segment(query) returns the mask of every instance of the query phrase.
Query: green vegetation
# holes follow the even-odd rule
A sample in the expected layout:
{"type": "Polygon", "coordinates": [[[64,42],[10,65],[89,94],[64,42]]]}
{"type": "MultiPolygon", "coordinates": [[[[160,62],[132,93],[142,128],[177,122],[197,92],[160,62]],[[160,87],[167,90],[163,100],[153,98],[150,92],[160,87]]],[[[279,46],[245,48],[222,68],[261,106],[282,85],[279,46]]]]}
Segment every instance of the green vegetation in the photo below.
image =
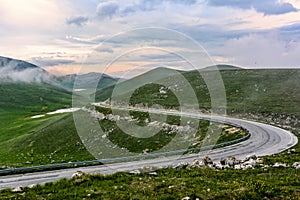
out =
{"type": "MultiPolygon", "coordinates": [[[[48,116],[41,118],[31,119],[30,116],[40,114],[62,108],[67,108],[71,107],[71,93],[59,88],[47,84],[37,83],[1,83],[0,86],[0,152],[0,165],[19,166],[24,166],[27,161],[31,163],[31,149],[35,150],[37,145],[43,146],[44,149],[52,146],[50,145],[55,145],[55,141],[52,140],[53,144],[46,144],[47,138],[43,138],[39,133],[44,129],[52,125],[61,120],[61,116],[53,115],[55,116],[48,116]],[[37,136],[41,138],[34,140],[37,136]]],[[[52,130],[51,135],[60,133],[52,130]]],[[[50,163],[48,158],[47,162],[41,160],[41,163],[50,163]]],[[[38,151],[33,153],[38,156],[38,151]]],[[[34,164],[40,162],[34,160],[34,164]]],[[[52,150],[49,148],[49,152],[52,150]]]]}
{"type": "Polygon", "coordinates": [[[52,86],[47,84],[33,83],[0,83],[0,113],[12,112],[21,113],[30,116],[39,113],[55,110],[61,108],[70,107],[71,101],[70,102],[72,93],[60,88],[52,86]]]}
{"type": "Polygon", "coordinates": [[[76,86],[74,86],[78,89],[91,89],[94,93],[93,89],[99,89],[107,87],[111,85],[116,84],[119,79],[108,76],[109,75],[98,73],[92,72],[90,73],[84,74],[78,75],[80,74],[73,74],[57,77],[56,76],[56,81],[63,87],[69,90],[73,90],[74,85],[76,80],[76,86]]]}
{"type": "Polygon", "coordinates": [[[78,161],[89,160],[94,159],[88,152],[83,145],[77,133],[73,119],[71,114],[64,114],[63,116],[59,115],[50,120],[53,122],[47,125],[43,123],[44,127],[39,130],[23,136],[2,143],[0,150],[1,165],[16,166],[20,166],[43,165],[53,163],[57,163],[74,161],[78,161]]]}
{"type": "Polygon", "coordinates": [[[297,199],[300,195],[300,174],[294,169],[281,169],[277,168],[245,170],[234,171],[234,170],[217,171],[207,168],[194,168],[190,169],[180,169],[182,170],[169,169],[157,170],[157,176],[152,176],[146,173],[138,175],[132,175],[125,173],[118,173],[111,175],[86,175],[68,180],[64,179],[54,183],[46,183],[44,186],[38,185],[32,188],[24,188],[23,192],[15,193],[8,189],[0,191],[1,199],[75,199],[171,199],[181,199],[185,197],[204,199],[258,199],[297,199]]]}
{"type": "MultiPolygon", "coordinates": [[[[275,168],[270,167],[250,170],[233,170],[217,171],[205,168],[197,169],[184,169],[180,170],[170,169],[157,170],[158,176],[151,176],[146,173],[138,175],[130,175],[126,173],[119,173],[107,176],[99,175],[86,175],[82,177],[68,180],[64,179],[56,183],[48,183],[44,186],[38,185],[31,189],[27,188],[21,193],[14,193],[8,189],[0,191],[1,199],[133,199],[180,199],[186,196],[203,199],[297,199],[300,195],[299,171],[291,168],[275,168]]],[[[94,159],[83,146],[77,134],[72,116],[68,114],[51,116],[35,119],[27,118],[30,116],[54,110],[60,108],[70,107],[70,93],[49,85],[31,84],[0,84],[0,165],[7,165],[15,167],[94,159]]],[[[296,69],[281,70],[277,69],[268,69],[252,70],[229,68],[225,67],[220,68],[226,91],[227,99],[227,111],[229,115],[246,118],[282,126],[289,122],[287,128],[297,135],[300,130],[299,118],[300,114],[299,106],[300,102],[300,70],[296,69]]],[[[176,133],[169,134],[169,130],[160,132],[149,139],[140,139],[124,133],[112,119],[102,119],[98,123],[105,132],[114,130],[107,135],[112,142],[133,152],[141,153],[146,149],[151,152],[160,148],[155,142],[163,144],[173,138],[176,133]]],[[[133,92],[130,101],[130,105],[135,106],[141,105],[145,106],[160,105],[166,108],[178,109],[179,105],[177,98],[168,87],[163,89],[167,92],[160,92],[162,85],[151,83],[143,86],[133,92]]],[[[211,106],[209,92],[201,75],[196,71],[180,72],[190,83],[198,97],[200,108],[209,111],[211,106]]],[[[264,164],[285,163],[290,165],[300,161],[300,145],[298,142],[293,153],[286,151],[276,155],[263,157],[264,164]]],[[[125,82],[123,92],[119,97],[126,94],[137,79],[147,79],[148,74],[162,79],[167,77],[168,71],[162,74],[162,68],[125,82]]],[[[226,125],[222,127],[222,133],[218,143],[239,138],[246,134],[242,130],[232,133],[232,127],[226,125]]],[[[130,115],[136,124],[143,127],[151,123],[151,114],[145,112],[129,111],[130,115]]],[[[191,147],[200,147],[210,122],[200,119],[200,128],[197,133],[197,140],[191,147]]],[[[96,94],[97,100],[105,100],[110,97],[114,87],[110,86],[100,90],[96,94]]],[[[167,116],[167,123],[173,125],[179,125],[182,119],[175,116],[167,116]]],[[[107,115],[113,113],[110,109],[97,106],[98,111],[107,115]]],[[[220,128],[218,124],[211,124],[213,128],[220,128]]],[[[212,73],[208,69],[201,73],[212,73]]]]}
{"type": "MultiPolygon", "coordinates": [[[[98,106],[94,109],[107,116],[99,121],[100,126],[111,142],[115,144],[119,147],[128,149],[130,152],[141,153],[146,151],[149,153],[160,149],[170,143],[176,135],[181,138],[175,145],[181,146],[178,144],[182,140],[191,144],[191,148],[201,147],[203,140],[207,135],[220,134],[220,138],[216,141],[217,144],[241,138],[247,134],[243,129],[234,127],[229,125],[222,125],[214,122],[210,122],[207,120],[197,120],[196,124],[190,124],[191,130],[187,130],[182,133],[178,130],[174,129],[173,124],[176,127],[180,127],[182,120],[187,121],[191,120],[191,119],[178,116],[172,116],[170,115],[166,116],[166,122],[167,126],[160,125],[150,126],[151,120],[149,113],[145,112],[131,110],[129,113],[136,124],[140,126],[148,126],[152,131],[146,128],[146,132],[156,132],[155,135],[147,137],[135,137],[124,132],[117,124],[115,120],[109,119],[108,115],[112,115],[112,109],[98,106]],[[191,138],[187,138],[185,137],[193,132],[196,134],[191,138]]],[[[121,112],[118,112],[118,117],[124,117],[125,111],[121,112]]],[[[142,129],[134,131],[140,131],[139,136],[143,135],[142,129]]],[[[181,149],[177,149],[174,146],[174,150],[183,150],[181,149]]],[[[122,122],[122,119],[118,120],[122,122]]],[[[210,142],[214,143],[214,140],[210,142]]]]}
{"type": "MultiPolygon", "coordinates": [[[[49,116],[35,119],[23,118],[23,120],[27,120],[29,126],[27,127],[30,132],[2,142],[0,148],[0,161],[2,166],[19,167],[23,166],[42,165],[53,163],[71,162],[78,161],[91,160],[95,159],[85,148],[79,137],[71,114],[59,114],[61,115],[49,116]]],[[[117,126],[115,122],[107,119],[99,120],[100,125],[104,132],[114,129],[108,135],[109,139],[120,147],[124,147],[133,152],[142,153],[146,148],[150,152],[161,148],[171,140],[177,133],[169,129],[165,130],[160,130],[160,132],[149,138],[137,138],[126,134],[117,126]]],[[[223,131],[218,143],[242,137],[245,133],[242,131],[237,133],[229,134],[225,130],[231,127],[227,127],[223,131]]],[[[196,133],[199,140],[203,139],[208,131],[209,121],[203,120],[199,120],[199,129],[196,133]]],[[[151,121],[148,113],[135,111],[130,111],[133,117],[137,120],[137,124],[141,125],[147,119],[149,119],[148,123],[151,121]]],[[[166,116],[166,122],[172,125],[179,125],[181,119],[177,116],[166,116]]],[[[112,113],[111,109],[103,107],[95,107],[98,111],[107,115],[112,113]]],[[[198,141],[191,147],[198,147],[202,144],[198,141]]],[[[218,129],[218,123],[214,126],[218,129]]],[[[27,129],[23,129],[24,133],[27,129]]]]}
{"type": "Polygon", "coordinates": [[[141,87],[134,91],[130,99],[129,104],[131,106],[136,106],[134,105],[140,104],[144,106],[148,106],[150,107],[155,104],[162,105],[166,108],[173,109],[178,109],[179,105],[178,99],[177,98],[173,92],[169,89],[165,88],[163,85],[157,84],[151,83],[153,84],[147,84],[141,87]],[[166,91],[163,93],[159,93],[160,89],[164,89],[166,91]]]}
{"type": "MultiPolygon", "coordinates": [[[[300,69],[240,69],[230,68],[230,70],[223,70],[224,66],[220,72],[225,86],[227,101],[227,112],[229,115],[238,113],[257,112],[271,112],[275,113],[300,115],[300,111],[299,107],[300,101],[300,87],[299,83],[300,77],[300,69]]],[[[201,74],[206,74],[213,73],[209,70],[204,70],[200,72],[196,71],[181,72],[182,74],[190,84],[194,90],[197,96],[200,109],[211,109],[209,91],[201,74]]],[[[178,106],[178,102],[173,98],[168,98],[164,101],[157,97],[161,96],[156,84],[148,84],[145,86],[140,88],[135,92],[139,94],[137,97],[133,98],[134,102],[146,102],[151,98],[154,102],[163,106],[174,105],[178,106]]],[[[111,86],[100,90],[96,94],[96,100],[104,100],[110,97],[114,87],[111,86]]],[[[156,69],[144,74],[139,78],[147,80],[147,76],[153,76],[162,71],[162,69],[156,69]]],[[[134,81],[140,77],[135,77],[137,78],[123,82],[124,90],[130,91],[131,90],[129,86],[134,86],[134,81]]],[[[171,79],[176,82],[177,78],[176,77],[171,79]]]]}

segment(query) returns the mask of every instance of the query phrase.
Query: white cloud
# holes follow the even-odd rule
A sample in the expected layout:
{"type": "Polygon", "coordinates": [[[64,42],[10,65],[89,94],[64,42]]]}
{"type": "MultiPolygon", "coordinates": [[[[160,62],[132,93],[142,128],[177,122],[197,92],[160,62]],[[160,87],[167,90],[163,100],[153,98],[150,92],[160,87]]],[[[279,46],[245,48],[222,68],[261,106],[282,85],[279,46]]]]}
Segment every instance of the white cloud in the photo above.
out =
{"type": "MultiPolygon", "coordinates": [[[[233,7],[207,5],[206,0],[179,1],[163,0],[100,1],[96,0],[80,1],[64,0],[60,1],[40,0],[25,1],[9,0],[0,0],[0,36],[0,52],[4,52],[6,56],[30,61],[33,57],[38,58],[50,57],[42,54],[61,51],[67,53],[62,57],[51,57],[47,61],[49,70],[51,65],[60,64],[50,68],[59,71],[59,66],[63,72],[70,71],[85,56],[94,51],[97,45],[117,34],[137,28],[150,27],[163,27],[180,31],[190,36],[206,48],[211,55],[219,62],[235,62],[249,66],[252,58],[257,58],[257,67],[273,66],[274,62],[268,56],[260,58],[256,51],[269,48],[270,54],[280,55],[277,59],[283,59],[279,62],[282,66],[292,64],[286,61],[287,57],[295,62],[295,56],[300,53],[296,47],[282,48],[292,40],[298,45],[299,37],[298,33],[281,29],[283,26],[296,24],[300,22],[300,12],[290,12],[278,15],[266,15],[258,12],[258,1],[249,9],[244,9],[233,7]],[[278,35],[266,44],[262,39],[269,33],[273,32],[278,29],[278,35]],[[240,51],[233,52],[231,46],[240,46],[240,51]],[[262,44],[255,44],[255,39],[260,39],[262,44]],[[64,60],[70,60],[76,62],[67,64],[64,60]],[[249,48],[255,51],[249,56],[249,48]],[[56,62],[63,61],[63,63],[56,62]]],[[[144,38],[153,37],[154,41],[156,36],[149,33],[137,37],[132,37],[132,41],[126,37],[107,46],[101,50],[104,57],[109,54],[123,52],[131,48],[135,42],[145,46],[147,42],[142,42],[144,38]]],[[[182,52],[186,50],[186,55],[196,54],[187,48],[174,46],[174,41],[170,41],[170,36],[158,35],[165,38],[165,41],[161,41],[155,46],[164,48],[173,46],[173,50],[182,52]]],[[[300,4],[293,0],[282,0],[279,2],[285,2],[298,9],[300,4]]],[[[83,66],[86,71],[94,70],[89,63],[83,66]]],[[[278,2],[274,0],[268,0],[270,4],[278,2]]],[[[150,63],[142,63],[146,65],[150,63]]]]}
{"type": "Polygon", "coordinates": [[[81,27],[85,25],[88,21],[88,17],[81,16],[77,16],[75,17],[71,17],[66,20],[66,23],[70,25],[74,24],[75,25],[81,27]]]}
{"type": "Polygon", "coordinates": [[[214,6],[223,6],[234,7],[242,9],[254,9],[258,12],[264,13],[266,15],[279,15],[292,12],[297,12],[297,10],[291,3],[287,2],[283,2],[276,0],[243,0],[239,1],[235,0],[225,0],[227,1],[221,0],[207,0],[208,4],[214,6]]]}
{"type": "Polygon", "coordinates": [[[117,2],[113,1],[108,1],[110,2],[102,2],[98,4],[97,9],[97,15],[102,18],[112,18],[119,10],[119,6],[117,2]]]}
{"type": "Polygon", "coordinates": [[[232,63],[242,66],[253,68],[257,68],[267,67],[271,68],[294,67],[300,67],[299,59],[300,51],[300,41],[295,41],[291,42],[285,41],[279,38],[278,33],[273,33],[269,34],[263,35],[252,34],[240,38],[228,40],[222,48],[217,51],[227,58],[233,58],[232,63]]]}

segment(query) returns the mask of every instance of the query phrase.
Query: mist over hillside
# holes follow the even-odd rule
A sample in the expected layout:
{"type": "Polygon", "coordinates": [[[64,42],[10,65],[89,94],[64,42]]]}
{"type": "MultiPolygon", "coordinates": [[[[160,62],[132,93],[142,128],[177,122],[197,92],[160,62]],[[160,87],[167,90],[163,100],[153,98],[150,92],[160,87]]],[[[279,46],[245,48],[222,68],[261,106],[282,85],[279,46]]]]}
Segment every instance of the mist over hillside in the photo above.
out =
{"type": "Polygon", "coordinates": [[[0,55],[0,82],[24,82],[28,83],[37,82],[51,82],[51,76],[48,72],[37,66],[27,62],[10,58],[2,57],[0,55]]]}
{"type": "Polygon", "coordinates": [[[63,88],[69,90],[73,90],[74,84],[84,89],[88,89],[94,87],[98,89],[106,87],[114,84],[120,79],[118,78],[112,77],[108,75],[94,72],[92,72],[85,74],[71,74],[60,76],[56,76],[50,73],[36,65],[30,63],[25,61],[4,57],[0,56],[0,83],[17,83],[21,82],[26,83],[46,83],[55,86],[63,88]]]}

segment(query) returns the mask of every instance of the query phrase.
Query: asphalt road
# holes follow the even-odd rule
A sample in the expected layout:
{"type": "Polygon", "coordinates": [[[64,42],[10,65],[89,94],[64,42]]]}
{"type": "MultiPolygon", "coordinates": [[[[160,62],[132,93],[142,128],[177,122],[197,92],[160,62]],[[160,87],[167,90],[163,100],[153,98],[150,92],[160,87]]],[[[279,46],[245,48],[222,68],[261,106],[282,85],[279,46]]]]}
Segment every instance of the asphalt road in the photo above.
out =
{"type": "Polygon", "coordinates": [[[214,116],[198,114],[167,111],[150,110],[149,112],[180,115],[185,116],[208,119],[214,121],[228,123],[242,127],[248,130],[251,135],[249,139],[245,141],[232,145],[221,148],[205,151],[203,151],[197,154],[188,154],[180,156],[171,156],[152,159],[134,161],[128,162],[114,163],[98,166],[85,167],[69,169],[56,170],[52,171],[31,173],[15,175],[3,176],[0,177],[0,189],[7,188],[14,188],[20,186],[28,186],[34,184],[42,184],[48,182],[56,181],[63,178],[70,178],[75,171],[79,170],[88,173],[94,173],[109,174],[121,171],[127,171],[147,166],[160,167],[169,166],[177,163],[181,161],[191,161],[195,159],[200,159],[207,155],[209,155],[214,161],[218,161],[222,158],[230,156],[235,156],[241,159],[250,154],[255,154],[258,156],[262,156],[275,154],[285,150],[295,145],[298,141],[297,137],[288,131],[280,128],[269,125],[251,121],[239,119],[220,116],[214,116]]]}

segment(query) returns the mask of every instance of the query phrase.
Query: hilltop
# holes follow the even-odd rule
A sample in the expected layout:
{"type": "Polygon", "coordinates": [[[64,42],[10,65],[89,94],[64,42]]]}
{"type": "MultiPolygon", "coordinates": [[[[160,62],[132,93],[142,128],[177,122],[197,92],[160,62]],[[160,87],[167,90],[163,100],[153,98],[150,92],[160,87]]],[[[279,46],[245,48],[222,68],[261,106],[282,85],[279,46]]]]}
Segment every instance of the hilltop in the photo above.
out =
{"type": "Polygon", "coordinates": [[[47,71],[31,63],[20,60],[4,57],[0,57],[0,81],[3,82],[27,82],[25,83],[34,82],[51,82],[52,77],[51,76],[47,71]]]}
{"type": "MultiPolygon", "coordinates": [[[[300,77],[300,69],[247,69],[237,68],[233,66],[226,66],[222,65],[217,67],[221,69],[219,72],[222,78],[226,92],[227,113],[239,113],[256,112],[260,113],[264,112],[275,113],[282,113],[300,115],[299,105],[300,93],[300,87],[299,83],[300,77]]],[[[139,100],[147,102],[150,98],[154,99],[159,95],[159,91],[156,86],[148,81],[155,75],[158,79],[165,77],[165,78],[173,76],[172,79],[176,81],[176,75],[171,75],[168,71],[168,69],[155,69],[139,76],[138,76],[119,84],[118,87],[124,89],[124,93],[132,91],[138,80],[145,80],[144,82],[149,84],[145,89],[139,88],[139,94],[148,94],[147,98],[141,99],[139,100]],[[157,77],[156,74],[162,74],[157,77]]],[[[179,71],[180,75],[177,76],[184,76],[196,93],[200,107],[204,109],[210,109],[210,103],[211,101],[209,91],[203,77],[206,74],[213,73],[213,70],[195,70],[191,71],[179,71]]],[[[96,92],[96,100],[101,101],[110,97],[114,89],[114,86],[110,86],[96,92]]],[[[174,98],[167,100],[162,104],[169,105],[174,105],[174,98]]],[[[161,103],[161,101],[153,103],[161,103]]],[[[119,94],[121,97],[122,93],[119,94]]]]}
{"type": "Polygon", "coordinates": [[[236,70],[243,69],[243,68],[231,65],[223,64],[219,64],[214,66],[209,66],[202,69],[200,70],[236,70]]]}
{"type": "Polygon", "coordinates": [[[91,88],[99,89],[103,88],[116,84],[119,79],[120,78],[116,78],[109,76],[110,75],[94,72],[89,72],[91,73],[83,74],[70,74],[62,76],[60,76],[56,78],[57,82],[59,82],[61,86],[67,89],[72,90],[74,86],[74,85],[76,81],[76,88],[87,89],[93,89],[91,88]]]}

